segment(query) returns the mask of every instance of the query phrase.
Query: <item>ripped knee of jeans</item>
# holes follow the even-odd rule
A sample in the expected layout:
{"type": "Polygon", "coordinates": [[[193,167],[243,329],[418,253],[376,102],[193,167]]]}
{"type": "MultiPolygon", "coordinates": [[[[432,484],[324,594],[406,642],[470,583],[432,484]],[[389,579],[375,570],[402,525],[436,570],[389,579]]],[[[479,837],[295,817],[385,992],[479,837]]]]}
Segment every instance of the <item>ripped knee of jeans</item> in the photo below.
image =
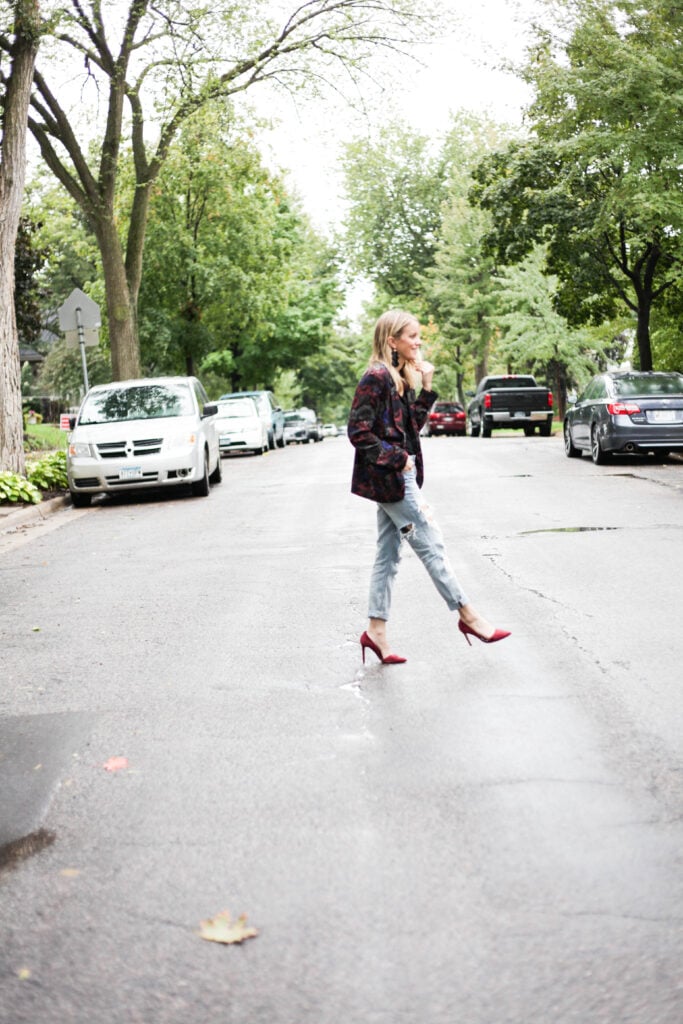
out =
{"type": "Polygon", "coordinates": [[[425,519],[428,523],[432,523],[434,518],[433,514],[433,510],[429,504],[425,503],[420,506],[420,512],[424,515],[425,519]]]}
{"type": "Polygon", "coordinates": [[[414,524],[410,523],[401,528],[400,532],[403,537],[407,537],[414,529],[414,524]]]}

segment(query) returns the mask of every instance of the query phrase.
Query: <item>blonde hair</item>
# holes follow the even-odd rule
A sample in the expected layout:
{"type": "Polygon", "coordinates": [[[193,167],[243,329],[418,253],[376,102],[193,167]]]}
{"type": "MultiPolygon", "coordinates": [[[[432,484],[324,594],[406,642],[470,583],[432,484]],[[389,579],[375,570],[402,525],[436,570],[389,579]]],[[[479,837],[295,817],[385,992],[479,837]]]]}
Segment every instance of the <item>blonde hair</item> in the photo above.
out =
{"type": "Polygon", "coordinates": [[[390,338],[397,339],[408,326],[420,324],[416,317],[407,311],[392,309],[382,314],[375,324],[372,355],[370,361],[370,365],[381,363],[387,367],[401,396],[406,384],[411,388],[416,388],[421,380],[421,375],[406,362],[403,368],[403,376],[399,373],[397,368],[393,366],[391,360],[392,348],[389,343],[390,338]]]}

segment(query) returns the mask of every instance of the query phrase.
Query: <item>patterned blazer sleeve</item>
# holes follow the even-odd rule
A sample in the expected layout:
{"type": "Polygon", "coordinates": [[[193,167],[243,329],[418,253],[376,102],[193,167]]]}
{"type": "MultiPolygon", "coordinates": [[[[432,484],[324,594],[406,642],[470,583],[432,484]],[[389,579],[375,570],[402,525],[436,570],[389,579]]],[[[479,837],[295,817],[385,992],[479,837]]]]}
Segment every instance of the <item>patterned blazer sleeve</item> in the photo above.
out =
{"type": "Polygon", "coordinates": [[[412,411],[414,420],[416,424],[418,433],[426,421],[429,411],[438,397],[438,393],[434,391],[429,391],[423,388],[416,399],[412,404],[412,411]]]}
{"type": "Polygon", "coordinates": [[[351,407],[348,424],[348,437],[354,447],[363,454],[364,462],[398,470],[402,470],[407,460],[407,452],[398,444],[393,444],[380,435],[392,433],[393,419],[391,412],[391,394],[389,386],[383,377],[377,373],[367,372],[361,379],[357,387],[351,407]]]}

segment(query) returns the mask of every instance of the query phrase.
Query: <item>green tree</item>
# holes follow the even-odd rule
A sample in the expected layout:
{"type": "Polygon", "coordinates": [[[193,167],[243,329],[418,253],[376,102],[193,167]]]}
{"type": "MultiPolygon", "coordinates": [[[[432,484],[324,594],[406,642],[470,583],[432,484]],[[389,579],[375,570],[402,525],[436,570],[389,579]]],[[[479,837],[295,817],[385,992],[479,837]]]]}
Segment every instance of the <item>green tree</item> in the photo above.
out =
{"type": "Polygon", "coordinates": [[[564,317],[556,311],[554,300],[558,280],[544,273],[545,253],[538,245],[524,261],[501,271],[496,281],[496,311],[491,320],[499,334],[495,348],[496,358],[511,372],[530,372],[542,377],[554,391],[558,417],[564,419],[568,388],[581,384],[595,372],[598,365],[604,365],[603,347],[610,338],[608,334],[602,345],[596,342],[596,336],[586,328],[571,328],[564,317]]]}
{"type": "Polygon", "coordinates": [[[503,264],[522,260],[537,242],[547,242],[547,268],[558,277],[557,306],[571,324],[598,323],[614,314],[623,302],[634,314],[640,368],[652,369],[650,321],[653,308],[680,278],[683,240],[683,67],[679,58],[683,41],[683,8],[666,0],[571,0],[562,7],[572,18],[562,39],[540,30],[523,73],[536,92],[527,120],[534,136],[486,159],[476,172],[475,198],[493,217],[489,246],[503,264]]]}
{"type": "Polygon", "coordinates": [[[156,372],[199,372],[213,390],[271,386],[282,369],[297,369],[324,344],[342,301],[334,256],[327,244],[315,235],[297,200],[289,195],[282,180],[263,167],[259,153],[243,132],[238,132],[231,120],[214,109],[198,113],[183,129],[155,188],[150,214],[148,251],[140,296],[140,329],[145,369],[156,372]]]}
{"type": "Polygon", "coordinates": [[[37,240],[40,226],[27,216],[22,216],[19,223],[14,255],[15,307],[18,337],[24,344],[34,345],[38,342],[44,323],[45,294],[40,282],[40,271],[44,266],[48,257],[48,250],[37,240]]]}
{"type": "Polygon", "coordinates": [[[488,357],[495,330],[489,319],[494,306],[496,268],[493,258],[483,251],[483,243],[491,224],[490,215],[468,202],[468,195],[472,186],[472,170],[484,156],[509,135],[509,130],[492,122],[489,118],[462,112],[454,117],[443,146],[448,172],[447,188],[448,196],[442,207],[442,218],[433,265],[423,277],[427,305],[436,327],[434,354],[439,365],[454,375],[453,390],[465,404],[464,381],[472,363],[476,381],[487,373],[488,357]]]}
{"type": "Polygon", "coordinates": [[[350,207],[344,223],[344,246],[351,269],[370,280],[389,302],[408,304],[417,311],[422,298],[421,276],[433,265],[441,222],[441,207],[447,196],[448,158],[430,139],[399,122],[384,126],[374,139],[359,138],[347,146],[344,157],[345,193],[350,207]]]}
{"type": "Polygon", "coordinates": [[[36,0],[18,0],[12,3],[3,3],[0,10],[0,53],[4,56],[0,65],[0,469],[21,473],[25,470],[19,351],[14,296],[14,251],[20,219],[25,178],[26,156],[26,126],[31,84],[41,30],[39,6],[36,0]]]}
{"type": "MultiPolygon", "coordinates": [[[[397,49],[415,27],[428,21],[424,6],[418,18],[412,0],[312,0],[284,14],[283,22],[275,22],[265,0],[256,0],[247,7],[225,0],[193,7],[176,0],[129,0],[126,5],[103,5],[100,0],[54,0],[54,31],[35,74],[30,126],[46,164],[80,207],[99,245],[105,282],[113,374],[116,379],[138,375],[140,368],[137,316],[145,237],[151,194],[180,126],[206,103],[239,94],[268,79],[282,88],[310,83],[318,87],[334,78],[338,68],[356,83],[377,46],[397,49]],[[133,155],[135,183],[126,217],[117,221],[117,207],[122,199],[121,158],[126,137],[133,155]],[[70,116],[67,101],[62,99],[61,70],[65,64],[84,68],[77,112],[70,116]],[[79,140],[80,110],[92,100],[91,115],[85,128],[89,146],[79,140]],[[96,117],[103,97],[107,97],[103,117],[96,117]]],[[[0,37],[0,46],[10,53],[10,44],[0,37]]]]}

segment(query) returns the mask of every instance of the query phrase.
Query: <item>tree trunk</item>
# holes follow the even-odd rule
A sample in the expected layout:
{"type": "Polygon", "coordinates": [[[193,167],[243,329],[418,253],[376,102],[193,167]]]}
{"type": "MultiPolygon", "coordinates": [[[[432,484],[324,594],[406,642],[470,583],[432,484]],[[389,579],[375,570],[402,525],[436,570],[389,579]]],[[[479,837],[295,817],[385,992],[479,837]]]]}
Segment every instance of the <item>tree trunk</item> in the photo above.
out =
{"type": "Polygon", "coordinates": [[[14,253],[24,190],[26,155],[25,150],[30,93],[39,38],[39,10],[37,0],[19,0],[13,6],[15,18],[15,35],[10,74],[6,86],[2,116],[2,148],[0,152],[0,469],[23,473],[25,469],[19,351],[14,300],[14,253]]]}
{"type": "Polygon", "coordinates": [[[107,304],[113,380],[124,380],[139,377],[141,373],[137,332],[137,321],[136,296],[131,295],[126,273],[126,269],[119,237],[113,220],[105,216],[95,226],[102,258],[107,304]]]}
{"type": "Polygon", "coordinates": [[[641,292],[638,296],[637,329],[636,334],[639,356],[640,370],[650,372],[653,368],[653,362],[649,329],[651,306],[651,294],[641,292]]]}

